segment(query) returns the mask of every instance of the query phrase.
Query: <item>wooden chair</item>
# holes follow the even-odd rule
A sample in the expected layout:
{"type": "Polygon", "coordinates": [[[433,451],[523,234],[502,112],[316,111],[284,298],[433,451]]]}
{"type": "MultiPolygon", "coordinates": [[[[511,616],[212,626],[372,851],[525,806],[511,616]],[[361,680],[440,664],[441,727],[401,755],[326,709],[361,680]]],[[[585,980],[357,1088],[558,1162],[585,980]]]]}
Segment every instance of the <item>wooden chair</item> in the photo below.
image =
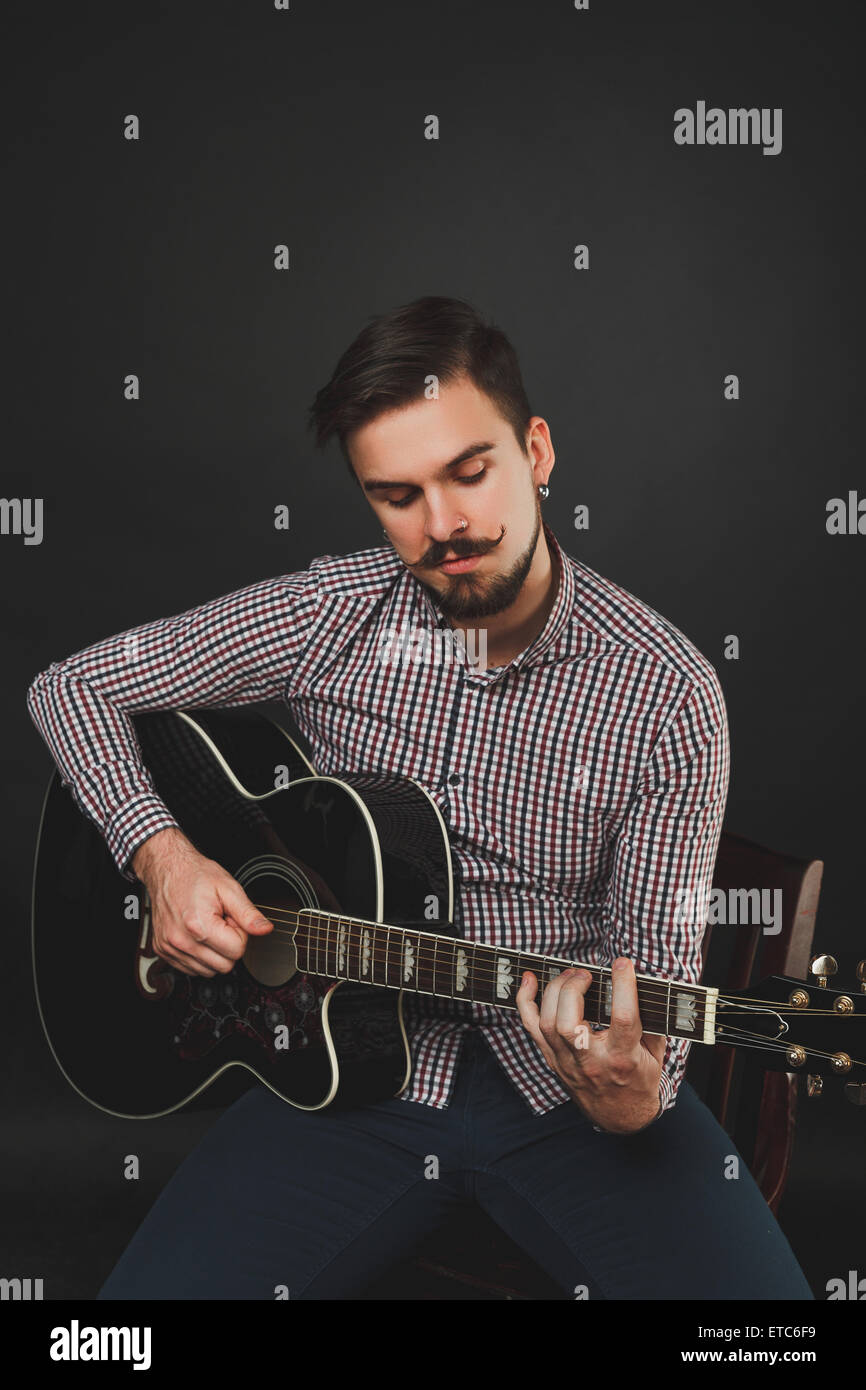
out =
{"type": "MultiPolygon", "coordinates": [[[[727,891],[732,888],[781,890],[781,930],[775,935],[765,935],[761,925],[706,927],[702,979],[736,992],[773,973],[805,978],[808,971],[824,862],[783,855],[726,832],[721,835],[712,887],[727,891]]],[[[364,1299],[515,1300],[560,1299],[563,1295],[547,1276],[479,1207],[472,1209],[428,1239],[412,1256],[366,1290],[364,1299]]],[[[777,1212],[787,1178],[795,1133],[797,1078],[789,1073],[763,1072],[742,1050],[717,1044],[711,1048],[692,1046],[685,1076],[732,1138],[748,1165],[772,1211],[777,1212]]]]}

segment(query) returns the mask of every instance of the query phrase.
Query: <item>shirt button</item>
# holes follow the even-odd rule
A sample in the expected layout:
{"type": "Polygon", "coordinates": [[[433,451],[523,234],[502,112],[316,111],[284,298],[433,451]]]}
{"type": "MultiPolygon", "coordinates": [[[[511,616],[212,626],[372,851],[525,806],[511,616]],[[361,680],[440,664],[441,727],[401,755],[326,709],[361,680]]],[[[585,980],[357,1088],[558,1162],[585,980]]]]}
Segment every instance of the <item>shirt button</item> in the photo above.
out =
{"type": "Polygon", "coordinates": [[[451,774],[448,779],[448,780],[451,785],[458,785],[461,779],[459,774],[451,774]]]}

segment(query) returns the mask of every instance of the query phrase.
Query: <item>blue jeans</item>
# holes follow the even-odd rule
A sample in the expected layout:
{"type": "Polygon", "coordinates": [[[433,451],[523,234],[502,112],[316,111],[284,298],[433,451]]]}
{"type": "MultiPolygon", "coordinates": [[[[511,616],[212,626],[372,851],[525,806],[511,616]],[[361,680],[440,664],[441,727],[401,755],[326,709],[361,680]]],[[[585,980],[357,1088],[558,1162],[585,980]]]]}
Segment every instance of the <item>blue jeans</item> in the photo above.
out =
{"type": "Polygon", "coordinates": [[[167,1184],[98,1295],[98,1299],[273,1299],[281,1286],[291,1299],[349,1299],[400,1259],[456,1209],[474,1201],[561,1286],[563,1296],[611,1299],[812,1299],[812,1293],[783,1233],[741,1158],[738,1178],[725,1177],[738,1151],[687,1081],[681,1085],[675,1107],[644,1130],[626,1137],[597,1132],[576,1105],[567,1103],[542,1116],[534,1115],[506,1077],[480,1035],[466,1035],[452,1102],[443,1110],[394,1098],[348,1111],[301,1112],[258,1085],[227,1109],[167,1184]]]}

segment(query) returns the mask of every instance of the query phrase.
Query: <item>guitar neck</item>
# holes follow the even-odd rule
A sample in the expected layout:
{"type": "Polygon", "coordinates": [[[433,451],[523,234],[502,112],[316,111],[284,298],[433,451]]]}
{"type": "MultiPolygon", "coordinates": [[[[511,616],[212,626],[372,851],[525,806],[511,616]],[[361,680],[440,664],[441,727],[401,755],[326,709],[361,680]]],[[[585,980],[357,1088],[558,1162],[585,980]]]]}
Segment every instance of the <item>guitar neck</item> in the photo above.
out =
{"type": "MultiPolygon", "coordinates": [[[[593,977],[584,999],[584,1020],[606,1026],[610,1025],[612,1004],[612,972],[607,967],[482,944],[420,930],[340,916],[311,909],[298,911],[295,941],[299,967],[310,974],[516,1010],[516,996],[525,970],[533,971],[539,981],[538,1001],[543,990],[561,971],[580,966],[593,977]]],[[[645,1032],[684,1038],[703,1043],[714,1043],[717,988],[689,985],[638,974],[637,983],[640,1019],[645,1032]]]]}

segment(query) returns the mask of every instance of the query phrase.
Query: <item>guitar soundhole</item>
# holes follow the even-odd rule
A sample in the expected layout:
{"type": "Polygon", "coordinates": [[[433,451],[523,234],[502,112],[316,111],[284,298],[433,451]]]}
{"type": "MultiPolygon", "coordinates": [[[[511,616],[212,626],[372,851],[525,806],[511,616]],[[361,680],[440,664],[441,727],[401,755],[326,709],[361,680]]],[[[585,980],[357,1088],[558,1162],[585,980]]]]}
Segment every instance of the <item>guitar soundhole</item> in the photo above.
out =
{"type": "Polygon", "coordinates": [[[302,907],[319,905],[307,874],[298,862],[287,857],[267,855],[250,860],[238,870],[236,876],[247,895],[273,924],[273,931],[264,935],[249,935],[243,963],[250,974],[263,985],[274,988],[284,985],[296,974],[298,967],[293,934],[297,926],[297,913],[302,907]]]}

